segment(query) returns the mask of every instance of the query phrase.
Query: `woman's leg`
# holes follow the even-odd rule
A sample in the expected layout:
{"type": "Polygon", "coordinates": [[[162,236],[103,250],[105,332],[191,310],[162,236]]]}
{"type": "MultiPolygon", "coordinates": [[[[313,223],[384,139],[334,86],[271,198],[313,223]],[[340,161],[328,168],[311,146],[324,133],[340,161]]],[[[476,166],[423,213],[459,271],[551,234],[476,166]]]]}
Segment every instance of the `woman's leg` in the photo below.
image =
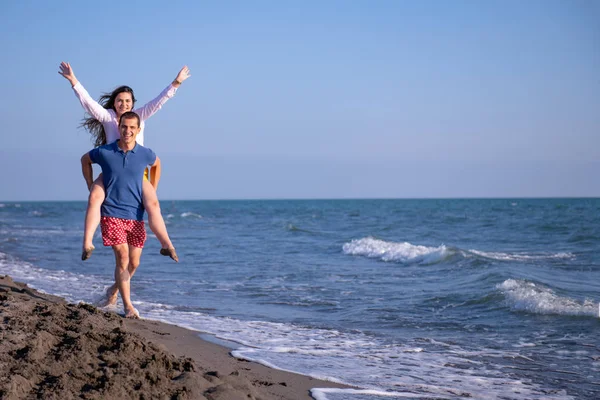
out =
{"type": "Polygon", "coordinates": [[[150,229],[154,233],[161,244],[162,249],[160,253],[165,256],[169,256],[177,262],[178,262],[178,258],[168,234],[166,226],[160,210],[160,205],[154,188],[150,182],[144,179],[142,188],[143,194],[143,200],[144,206],[148,214],[148,220],[150,229]]]}
{"type": "Polygon", "coordinates": [[[101,206],[105,198],[105,190],[103,184],[102,174],[100,174],[91,187],[85,219],[84,228],[84,232],[82,254],[82,260],[86,260],[91,256],[92,252],[95,248],[93,245],[93,236],[100,222],[101,217],[100,214],[101,206]]]}

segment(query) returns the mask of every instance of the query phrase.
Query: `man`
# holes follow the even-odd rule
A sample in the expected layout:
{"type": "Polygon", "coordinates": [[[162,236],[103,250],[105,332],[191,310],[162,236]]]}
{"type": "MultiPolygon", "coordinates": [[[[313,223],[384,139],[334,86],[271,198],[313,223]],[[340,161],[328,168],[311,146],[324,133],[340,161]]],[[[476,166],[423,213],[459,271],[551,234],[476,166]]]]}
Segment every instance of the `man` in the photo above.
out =
{"type": "Polygon", "coordinates": [[[120,118],[119,123],[120,139],[110,144],[96,148],[83,155],[81,159],[83,176],[89,189],[93,183],[92,163],[101,165],[106,196],[101,208],[101,228],[104,246],[112,246],[116,258],[115,283],[107,292],[107,304],[116,304],[117,288],[122,298],[126,318],[139,318],[139,314],[130,301],[130,280],[139,265],[142,251],[146,238],[146,234],[143,220],[144,210],[142,199],[142,182],[146,166],[151,165],[151,183],[155,186],[155,181],[160,175],[160,160],[152,150],[136,144],[136,137],[140,131],[140,118],[135,112],[126,112],[120,118]]]}

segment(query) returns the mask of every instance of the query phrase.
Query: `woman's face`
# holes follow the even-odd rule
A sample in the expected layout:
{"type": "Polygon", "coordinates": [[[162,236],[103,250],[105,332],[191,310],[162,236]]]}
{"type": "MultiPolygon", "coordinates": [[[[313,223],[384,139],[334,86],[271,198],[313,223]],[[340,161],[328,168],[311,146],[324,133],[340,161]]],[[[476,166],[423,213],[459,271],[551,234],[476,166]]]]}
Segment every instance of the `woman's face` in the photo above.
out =
{"type": "Polygon", "coordinates": [[[117,116],[118,117],[124,113],[132,110],[133,106],[132,95],[128,92],[120,92],[115,99],[114,105],[117,116]]]}

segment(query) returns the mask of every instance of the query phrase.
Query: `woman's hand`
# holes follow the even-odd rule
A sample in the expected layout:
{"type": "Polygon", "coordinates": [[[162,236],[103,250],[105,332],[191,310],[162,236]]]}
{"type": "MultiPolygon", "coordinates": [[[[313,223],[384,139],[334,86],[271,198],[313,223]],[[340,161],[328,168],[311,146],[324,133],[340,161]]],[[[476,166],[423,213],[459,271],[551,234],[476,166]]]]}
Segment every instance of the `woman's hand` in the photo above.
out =
{"type": "Polygon", "coordinates": [[[189,68],[185,65],[179,72],[177,76],[173,82],[172,81],[173,86],[178,87],[180,86],[182,82],[189,78],[191,76],[189,68]]]}
{"type": "Polygon", "coordinates": [[[78,81],[69,63],[61,62],[60,66],[60,70],[58,73],[67,79],[71,84],[73,86],[78,83],[78,81]]]}

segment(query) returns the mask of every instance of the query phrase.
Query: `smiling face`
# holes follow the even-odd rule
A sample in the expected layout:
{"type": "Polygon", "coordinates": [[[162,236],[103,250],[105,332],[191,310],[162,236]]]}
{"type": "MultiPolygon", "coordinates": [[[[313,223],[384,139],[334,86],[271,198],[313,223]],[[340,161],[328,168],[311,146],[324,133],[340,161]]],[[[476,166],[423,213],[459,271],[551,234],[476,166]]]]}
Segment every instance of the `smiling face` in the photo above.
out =
{"type": "Polygon", "coordinates": [[[136,145],[135,144],[136,138],[140,131],[141,130],[138,119],[134,117],[130,117],[128,118],[122,118],[119,125],[121,144],[122,144],[128,147],[132,147],[136,145]]]}
{"type": "Polygon", "coordinates": [[[114,108],[118,118],[124,113],[132,110],[133,106],[133,101],[131,93],[127,92],[120,92],[116,97],[114,103],[114,108]]]}

